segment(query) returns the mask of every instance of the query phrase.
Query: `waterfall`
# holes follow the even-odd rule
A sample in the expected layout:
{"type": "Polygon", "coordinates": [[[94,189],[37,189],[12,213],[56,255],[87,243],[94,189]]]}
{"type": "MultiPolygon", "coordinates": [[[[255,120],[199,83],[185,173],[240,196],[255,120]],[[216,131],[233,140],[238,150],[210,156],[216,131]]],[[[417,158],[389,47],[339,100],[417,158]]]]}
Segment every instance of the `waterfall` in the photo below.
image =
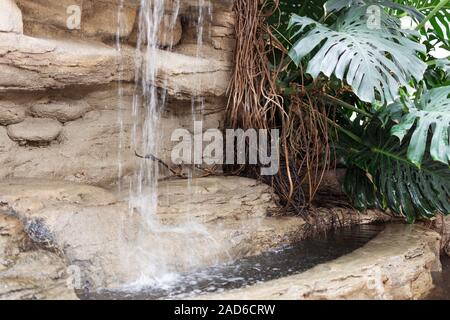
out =
{"type": "MultiPolygon", "coordinates": [[[[176,225],[163,225],[159,220],[157,213],[159,197],[158,193],[160,172],[157,161],[136,158],[138,165],[128,185],[130,216],[138,214],[142,217],[143,223],[133,238],[133,242],[121,249],[123,258],[132,266],[139,269],[140,277],[131,286],[132,288],[146,286],[161,285],[176,279],[178,270],[176,263],[195,267],[201,250],[203,255],[208,246],[214,246],[215,242],[204,226],[191,220],[188,215],[184,221],[176,225]]],[[[161,114],[167,106],[167,93],[165,89],[155,85],[158,74],[157,67],[160,50],[172,51],[172,45],[160,49],[159,42],[161,38],[173,44],[173,31],[178,21],[181,0],[140,0],[140,9],[138,19],[138,32],[135,53],[135,79],[132,109],[131,148],[130,152],[136,152],[141,155],[158,157],[158,152],[161,148],[161,138],[162,127],[161,114]],[[164,23],[166,28],[160,31],[160,26],[164,23]]],[[[198,0],[197,41],[197,57],[200,56],[203,44],[205,17],[212,14],[212,6],[205,4],[204,0],[198,0]]],[[[124,132],[122,103],[123,93],[123,85],[119,80],[118,93],[119,97],[118,124],[120,128],[119,175],[123,176],[121,162],[123,150],[124,132]]],[[[203,109],[204,99],[199,96],[192,96],[192,121],[196,120],[196,109],[203,109]]],[[[118,15],[117,50],[122,53],[123,47],[121,39],[121,12],[125,0],[121,0],[121,5],[118,15]]],[[[194,167],[189,171],[188,188],[192,191],[194,167]]],[[[127,230],[127,221],[123,221],[123,229],[127,230]]],[[[120,182],[119,187],[120,191],[126,187],[120,182]]],[[[191,203],[186,203],[186,207],[194,209],[191,203]]]]}

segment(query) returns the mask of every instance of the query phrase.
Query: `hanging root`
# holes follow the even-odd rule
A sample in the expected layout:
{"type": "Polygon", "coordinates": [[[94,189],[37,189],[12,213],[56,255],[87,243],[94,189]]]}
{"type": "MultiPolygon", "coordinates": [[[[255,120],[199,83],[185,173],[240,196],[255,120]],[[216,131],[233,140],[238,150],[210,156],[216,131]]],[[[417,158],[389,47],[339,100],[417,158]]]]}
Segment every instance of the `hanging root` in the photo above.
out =
{"type": "MultiPolygon", "coordinates": [[[[294,94],[287,96],[282,96],[277,84],[278,79],[288,66],[286,50],[273,34],[266,20],[278,8],[279,0],[259,1],[235,0],[236,30],[236,47],[234,61],[234,69],[229,89],[230,97],[227,111],[228,125],[234,128],[249,129],[279,129],[281,134],[280,143],[280,169],[278,175],[270,178],[260,177],[271,184],[279,196],[284,207],[283,214],[301,214],[314,199],[324,175],[330,167],[332,152],[330,147],[328,119],[330,115],[325,106],[320,100],[312,97],[304,90],[303,85],[297,87],[294,94]],[[271,62],[275,60],[275,53],[279,58],[275,68],[271,62]]],[[[258,175],[257,169],[241,166],[234,169],[234,173],[258,175]]]]}

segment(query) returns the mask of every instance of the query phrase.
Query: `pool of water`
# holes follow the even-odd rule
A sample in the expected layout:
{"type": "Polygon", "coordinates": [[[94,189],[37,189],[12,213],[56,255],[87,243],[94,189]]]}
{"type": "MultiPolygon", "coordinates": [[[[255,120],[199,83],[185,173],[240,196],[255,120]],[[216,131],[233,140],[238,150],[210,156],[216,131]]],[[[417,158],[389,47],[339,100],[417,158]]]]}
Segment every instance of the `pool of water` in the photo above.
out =
{"type": "Polygon", "coordinates": [[[443,271],[438,273],[433,273],[433,280],[435,288],[431,293],[426,299],[429,300],[450,300],[450,257],[444,255],[441,259],[442,263],[443,271]]]}
{"type": "Polygon", "coordinates": [[[175,299],[186,298],[190,296],[221,292],[226,290],[250,286],[258,283],[276,279],[303,272],[319,264],[325,263],[350,253],[363,246],[377,235],[385,228],[381,225],[365,225],[340,229],[324,235],[319,235],[303,241],[287,246],[281,247],[257,256],[240,259],[234,262],[203,269],[192,273],[179,275],[173,282],[157,287],[140,288],[140,290],[132,289],[113,291],[105,291],[92,293],[79,293],[79,298],[93,300],[100,299],[104,300],[131,299],[147,300],[156,299],[175,299]]]}

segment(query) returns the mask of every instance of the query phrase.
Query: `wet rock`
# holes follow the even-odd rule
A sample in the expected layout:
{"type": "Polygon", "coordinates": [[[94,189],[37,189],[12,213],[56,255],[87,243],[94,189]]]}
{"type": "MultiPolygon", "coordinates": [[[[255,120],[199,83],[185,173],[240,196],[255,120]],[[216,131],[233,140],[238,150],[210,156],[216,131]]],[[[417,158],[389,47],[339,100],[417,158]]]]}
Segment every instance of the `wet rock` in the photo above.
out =
{"type": "MultiPolygon", "coordinates": [[[[28,235],[39,246],[61,254],[68,262],[80,268],[85,286],[89,288],[107,287],[112,288],[135,281],[145,269],[150,278],[159,275],[161,271],[174,272],[186,271],[236,258],[258,254],[269,249],[303,239],[310,229],[304,220],[298,217],[278,218],[268,216],[276,207],[271,188],[257,181],[236,177],[213,177],[194,180],[189,188],[186,181],[167,181],[159,186],[157,215],[141,213],[136,208],[131,210],[127,201],[119,201],[109,192],[100,188],[64,182],[30,179],[14,179],[0,183],[0,201],[7,212],[12,212],[20,218],[28,235]]],[[[349,220],[348,224],[378,221],[379,217],[370,213],[365,220],[349,220]]],[[[347,224],[344,213],[338,218],[343,225],[347,224]]],[[[330,212],[323,212],[324,217],[330,216],[330,212]]],[[[329,227],[333,225],[330,218],[329,227]]]]}
{"type": "Polygon", "coordinates": [[[167,89],[169,95],[182,99],[189,99],[193,96],[201,96],[206,97],[210,96],[217,97],[225,95],[227,90],[231,73],[231,65],[227,62],[189,56],[161,50],[157,52],[159,56],[156,62],[156,68],[158,71],[158,75],[155,80],[155,85],[167,89]]]}
{"type": "Polygon", "coordinates": [[[8,134],[11,139],[15,141],[21,142],[44,143],[48,143],[58,138],[61,132],[62,128],[62,124],[56,120],[50,119],[31,118],[27,118],[26,120],[18,124],[8,126],[8,134]]]}
{"type": "Polygon", "coordinates": [[[428,294],[433,287],[433,283],[431,273],[441,269],[439,251],[440,237],[436,232],[419,226],[399,225],[390,225],[377,237],[362,248],[348,255],[331,262],[316,267],[303,273],[263,283],[250,287],[213,295],[200,297],[204,299],[249,299],[267,300],[278,299],[288,300],[361,299],[378,299],[393,300],[418,299],[428,294]]]}
{"type": "Polygon", "coordinates": [[[5,126],[19,123],[25,120],[26,116],[26,113],[25,108],[22,107],[17,105],[13,102],[9,101],[0,101],[0,125],[4,125],[5,126]]]}
{"type": "MultiPolygon", "coordinates": [[[[170,48],[179,44],[182,38],[182,28],[181,19],[179,16],[174,18],[172,14],[164,15],[158,28],[158,33],[156,36],[156,41],[159,47],[166,47],[170,48]]],[[[130,36],[129,43],[136,44],[138,40],[139,25],[139,21],[136,21],[135,26],[131,35],[130,36]]],[[[147,39],[143,39],[145,44],[147,44],[147,39]]]]}
{"type": "Polygon", "coordinates": [[[63,123],[75,120],[80,118],[87,112],[91,109],[88,103],[83,100],[44,100],[46,101],[41,101],[35,104],[31,107],[31,112],[35,117],[55,119],[63,123]]]}
{"type": "Polygon", "coordinates": [[[14,0],[2,0],[0,14],[0,32],[11,32],[20,34],[23,33],[23,29],[22,14],[20,10],[17,6],[14,0]]]}
{"type": "Polygon", "coordinates": [[[259,243],[274,245],[279,241],[287,241],[294,235],[296,227],[305,223],[302,219],[293,218],[278,225],[274,219],[265,220],[268,212],[274,205],[269,187],[255,181],[235,177],[226,179],[202,179],[195,183],[193,195],[203,194],[202,202],[195,196],[191,203],[200,209],[194,214],[189,210],[189,227],[182,229],[186,222],[189,205],[165,206],[174,197],[180,201],[192,195],[187,193],[185,185],[174,182],[161,187],[160,199],[162,203],[159,212],[162,225],[158,234],[148,229],[146,218],[135,210],[131,212],[127,202],[119,202],[108,192],[99,188],[63,182],[24,179],[10,180],[0,183],[0,202],[12,212],[19,216],[25,227],[25,231],[31,240],[41,247],[63,254],[69,263],[80,267],[88,286],[95,287],[113,287],[137,279],[145,268],[143,264],[152,262],[156,268],[163,268],[166,264],[180,271],[229,259],[230,252],[246,256],[252,252],[243,248],[243,242],[247,247],[254,246],[253,252],[262,248],[259,243]],[[245,232],[236,232],[238,224],[245,232]],[[160,265],[161,259],[162,255],[165,263],[160,265]],[[206,223],[206,229],[199,224],[206,223]],[[157,240],[159,246],[153,246],[157,240]],[[234,188],[239,187],[239,194],[234,188]]]}

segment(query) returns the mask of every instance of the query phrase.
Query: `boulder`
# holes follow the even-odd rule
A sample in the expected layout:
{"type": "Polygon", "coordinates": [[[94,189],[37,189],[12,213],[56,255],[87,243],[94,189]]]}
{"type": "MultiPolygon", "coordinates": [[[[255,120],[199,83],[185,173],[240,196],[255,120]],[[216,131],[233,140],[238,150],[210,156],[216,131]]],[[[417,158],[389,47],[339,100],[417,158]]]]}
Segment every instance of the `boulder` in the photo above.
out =
{"type": "Polygon", "coordinates": [[[87,102],[83,100],[71,100],[67,99],[65,100],[48,100],[40,101],[32,106],[30,110],[33,116],[41,118],[46,118],[55,119],[63,123],[76,120],[80,118],[91,109],[91,108],[87,102]]]}
{"type": "Polygon", "coordinates": [[[18,124],[8,126],[8,134],[11,139],[15,141],[20,142],[43,143],[41,144],[49,143],[57,139],[61,132],[63,127],[61,123],[55,120],[51,119],[31,118],[27,118],[26,120],[18,124]]]}
{"type": "Polygon", "coordinates": [[[19,123],[25,120],[26,116],[26,112],[25,108],[21,107],[10,101],[0,101],[0,125],[4,125],[5,126],[19,123]]]}
{"type": "Polygon", "coordinates": [[[23,32],[22,12],[17,6],[14,0],[2,0],[0,14],[0,32],[10,32],[20,34],[24,33],[23,32]]]}

